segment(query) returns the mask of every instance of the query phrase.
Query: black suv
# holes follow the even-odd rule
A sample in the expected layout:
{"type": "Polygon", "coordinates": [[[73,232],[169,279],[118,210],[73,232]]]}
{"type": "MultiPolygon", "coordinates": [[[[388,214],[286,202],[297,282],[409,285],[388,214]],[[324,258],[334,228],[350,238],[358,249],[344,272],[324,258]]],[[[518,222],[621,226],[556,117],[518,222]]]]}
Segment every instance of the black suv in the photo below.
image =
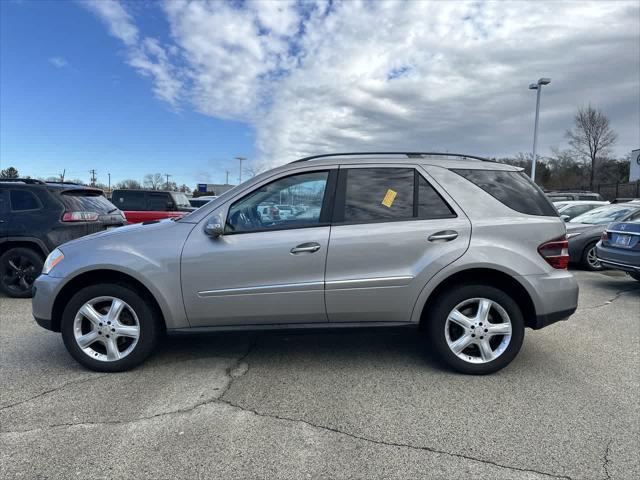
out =
{"type": "Polygon", "coordinates": [[[126,224],[126,220],[120,211],[103,196],[102,190],[75,184],[63,183],[50,183],[32,179],[0,179],[0,290],[12,297],[30,297],[33,281],[41,272],[44,260],[50,251],[64,242],[92,233],[126,224]]]}

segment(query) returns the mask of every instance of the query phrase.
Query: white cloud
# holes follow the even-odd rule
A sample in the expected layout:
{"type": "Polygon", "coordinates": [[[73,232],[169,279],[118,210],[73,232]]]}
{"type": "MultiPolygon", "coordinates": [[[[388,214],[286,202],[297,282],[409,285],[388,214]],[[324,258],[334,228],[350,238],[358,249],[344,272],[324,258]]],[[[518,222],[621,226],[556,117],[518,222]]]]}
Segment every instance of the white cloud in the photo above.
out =
{"type": "Polygon", "coordinates": [[[50,64],[57,68],[63,68],[67,66],[68,66],[68,62],[65,58],[58,56],[53,56],[55,57],[50,57],[48,60],[50,64]]]}
{"type": "Polygon", "coordinates": [[[619,153],[640,145],[640,5],[636,2],[565,3],[559,2],[319,2],[313,3],[252,1],[238,2],[167,0],[163,7],[171,30],[168,45],[143,36],[121,4],[102,1],[88,4],[107,24],[110,32],[127,46],[130,64],[141,73],[153,77],[156,96],[172,105],[189,106],[206,115],[249,122],[257,128],[257,151],[262,158],[277,164],[305,154],[339,150],[404,149],[448,150],[489,155],[501,155],[530,150],[535,94],[526,87],[541,76],[550,76],[553,82],[543,90],[540,141],[543,153],[564,142],[563,135],[577,106],[591,102],[603,108],[620,134],[619,153]]]}

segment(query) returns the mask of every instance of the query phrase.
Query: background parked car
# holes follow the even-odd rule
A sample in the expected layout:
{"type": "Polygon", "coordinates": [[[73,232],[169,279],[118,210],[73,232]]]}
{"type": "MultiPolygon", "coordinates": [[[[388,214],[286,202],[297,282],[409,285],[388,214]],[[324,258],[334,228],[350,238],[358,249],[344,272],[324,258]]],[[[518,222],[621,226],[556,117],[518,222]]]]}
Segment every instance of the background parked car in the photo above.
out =
{"type": "Polygon", "coordinates": [[[604,267],[625,271],[633,278],[640,281],[640,215],[636,215],[629,222],[614,223],[610,224],[602,234],[601,240],[596,247],[596,254],[598,259],[604,267]]]}
{"type": "Polygon", "coordinates": [[[558,192],[555,191],[551,192],[546,192],[546,196],[553,202],[567,201],[578,200],[589,200],[602,201],[604,200],[600,194],[592,192],[558,192]]]}
{"type": "Polygon", "coordinates": [[[192,197],[188,198],[189,203],[192,207],[199,208],[205,205],[211,201],[219,197],[215,196],[201,196],[199,197],[192,197]]]}
{"type": "Polygon", "coordinates": [[[129,223],[136,223],[171,218],[180,218],[197,208],[191,206],[185,194],[180,192],[141,190],[126,190],[114,190],[112,194],[112,202],[123,211],[129,223]]]}
{"type": "Polygon", "coordinates": [[[619,222],[634,221],[640,217],[640,203],[631,203],[611,204],[596,208],[576,217],[566,224],[567,228],[567,236],[569,243],[570,262],[579,264],[586,269],[595,271],[604,269],[596,256],[596,245],[607,225],[613,222],[619,222]]]}
{"type": "Polygon", "coordinates": [[[609,204],[609,201],[566,201],[562,202],[553,202],[563,220],[568,221],[579,215],[580,215],[598,207],[609,204]]]}
{"type": "Polygon", "coordinates": [[[0,180],[0,290],[12,297],[31,297],[32,284],[41,271],[45,257],[57,246],[68,241],[82,236],[125,224],[126,220],[120,211],[103,196],[102,190],[74,184],[48,183],[31,179],[0,180]]]}

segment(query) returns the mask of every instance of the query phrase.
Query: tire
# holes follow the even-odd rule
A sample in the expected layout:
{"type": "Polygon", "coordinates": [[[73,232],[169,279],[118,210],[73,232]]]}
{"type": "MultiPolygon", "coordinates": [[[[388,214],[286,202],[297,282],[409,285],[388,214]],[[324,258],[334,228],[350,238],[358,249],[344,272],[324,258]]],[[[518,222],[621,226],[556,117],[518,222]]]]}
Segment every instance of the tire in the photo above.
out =
{"type": "Polygon", "coordinates": [[[477,284],[465,284],[441,294],[436,300],[427,321],[426,329],[431,346],[441,360],[452,369],[465,374],[480,375],[493,373],[507,366],[515,357],[521,348],[524,337],[524,320],[520,309],[515,301],[503,291],[492,286],[477,284]],[[471,324],[465,328],[449,318],[455,309],[464,314],[462,320],[466,323],[471,320],[471,324]],[[488,314],[480,327],[481,316],[477,316],[481,301],[485,305],[489,305],[488,314]],[[456,341],[462,341],[464,336],[471,343],[456,354],[453,350],[456,341]],[[510,322],[509,334],[485,334],[489,328],[497,332],[501,329],[504,333],[510,322]],[[488,345],[492,355],[482,354],[481,344],[488,345]],[[485,328],[487,318],[490,326],[485,328]]]}
{"type": "Polygon", "coordinates": [[[16,247],[8,250],[0,257],[0,290],[10,297],[19,298],[30,298],[32,295],[32,286],[34,281],[41,273],[43,266],[43,260],[40,254],[33,249],[22,247],[16,247]]]}
{"type": "Polygon", "coordinates": [[[640,273],[634,273],[628,272],[628,275],[632,278],[638,281],[640,281],[640,273]]]}
{"type": "Polygon", "coordinates": [[[585,270],[590,271],[601,271],[605,268],[597,261],[597,265],[591,261],[590,256],[592,252],[595,257],[595,249],[597,242],[597,240],[587,245],[583,251],[581,259],[581,265],[585,270]]]}
{"type": "Polygon", "coordinates": [[[61,331],[64,344],[71,356],[86,368],[102,372],[117,372],[129,370],[142,363],[155,349],[162,331],[161,324],[152,303],[131,286],[111,283],[103,283],[85,287],[76,293],[68,303],[63,313],[61,323],[61,331]],[[81,347],[77,338],[84,342],[84,348],[81,347]],[[93,313],[87,306],[93,307],[93,313]]]}

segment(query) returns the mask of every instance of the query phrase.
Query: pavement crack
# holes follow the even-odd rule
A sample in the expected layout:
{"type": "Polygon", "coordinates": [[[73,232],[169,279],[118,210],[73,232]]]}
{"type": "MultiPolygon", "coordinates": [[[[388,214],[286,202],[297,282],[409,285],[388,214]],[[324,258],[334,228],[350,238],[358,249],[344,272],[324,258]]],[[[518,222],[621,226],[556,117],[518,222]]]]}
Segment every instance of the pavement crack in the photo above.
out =
{"type": "Polygon", "coordinates": [[[640,292],[640,290],[636,287],[631,288],[623,290],[616,292],[614,296],[608,300],[603,303],[591,306],[580,308],[576,311],[579,312],[595,309],[601,308],[609,305],[613,303],[627,293],[634,292],[640,292]]]}
{"type": "Polygon", "coordinates": [[[558,475],[542,471],[511,466],[498,463],[493,461],[447,451],[425,446],[419,446],[408,444],[375,439],[343,431],[336,428],[313,423],[306,420],[293,418],[272,414],[262,413],[256,410],[240,406],[230,401],[220,398],[216,402],[233,407],[245,412],[251,413],[259,417],[295,423],[301,423],[311,427],[333,433],[343,435],[358,440],[378,445],[397,448],[404,448],[412,450],[419,451],[448,456],[481,463],[509,470],[522,472],[533,473],[553,478],[569,480],[573,480],[570,476],[564,475],[558,475]]]}
{"type": "Polygon", "coordinates": [[[611,476],[609,470],[609,463],[610,465],[611,461],[609,458],[610,448],[612,444],[612,439],[610,439],[606,447],[603,458],[603,464],[602,466],[605,474],[605,478],[606,480],[610,480],[611,476]]]}
{"type": "Polygon", "coordinates": [[[1,411],[23,404],[31,401],[46,395],[56,392],[70,386],[84,383],[102,378],[107,375],[99,375],[97,376],[92,376],[88,378],[84,378],[70,381],[56,387],[46,390],[28,398],[0,407],[0,411],[1,411]]]}

